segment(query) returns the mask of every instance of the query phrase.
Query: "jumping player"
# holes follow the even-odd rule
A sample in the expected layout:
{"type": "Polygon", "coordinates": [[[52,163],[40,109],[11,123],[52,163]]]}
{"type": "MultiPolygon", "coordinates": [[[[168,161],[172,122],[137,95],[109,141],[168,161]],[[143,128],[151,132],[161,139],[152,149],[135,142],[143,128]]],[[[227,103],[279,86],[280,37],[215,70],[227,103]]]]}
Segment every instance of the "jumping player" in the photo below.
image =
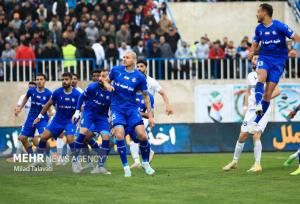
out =
{"type": "Polygon", "coordinates": [[[259,6],[257,13],[257,17],[259,25],[256,27],[254,39],[249,54],[249,59],[251,60],[255,52],[259,51],[259,56],[257,62],[257,70],[256,70],[258,79],[255,88],[255,92],[256,110],[257,116],[252,126],[250,127],[249,132],[253,133],[258,132],[260,128],[258,123],[263,116],[263,114],[267,112],[273,92],[279,81],[281,76],[284,72],[286,61],[288,57],[288,51],[286,43],[286,37],[294,40],[300,43],[300,37],[285,24],[277,20],[272,20],[273,11],[273,7],[269,4],[264,3],[259,6]],[[265,91],[264,89],[264,85],[266,81],[265,91]]]}

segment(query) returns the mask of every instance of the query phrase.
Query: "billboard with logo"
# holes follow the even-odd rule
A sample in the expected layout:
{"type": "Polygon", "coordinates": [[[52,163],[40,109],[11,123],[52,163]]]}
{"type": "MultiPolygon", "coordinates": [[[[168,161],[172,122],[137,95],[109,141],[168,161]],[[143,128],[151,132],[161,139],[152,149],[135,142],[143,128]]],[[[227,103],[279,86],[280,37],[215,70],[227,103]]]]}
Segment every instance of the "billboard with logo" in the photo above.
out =
{"type": "MultiPolygon", "coordinates": [[[[241,123],[202,123],[194,124],[196,123],[188,124],[183,123],[181,124],[158,124],[152,129],[147,129],[148,134],[152,149],[157,153],[190,153],[213,152],[230,152],[234,151],[235,145],[239,134],[241,123]]],[[[287,151],[299,149],[300,139],[300,122],[290,122],[286,123],[282,122],[270,122],[263,134],[262,141],[264,151],[287,151]]],[[[0,156],[9,156],[14,150],[17,143],[17,139],[20,128],[11,128],[0,128],[0,156]]],[[[247,151],[252,151],[253,147],[251,136],[246,142],[244,149],[247,151]]]]}

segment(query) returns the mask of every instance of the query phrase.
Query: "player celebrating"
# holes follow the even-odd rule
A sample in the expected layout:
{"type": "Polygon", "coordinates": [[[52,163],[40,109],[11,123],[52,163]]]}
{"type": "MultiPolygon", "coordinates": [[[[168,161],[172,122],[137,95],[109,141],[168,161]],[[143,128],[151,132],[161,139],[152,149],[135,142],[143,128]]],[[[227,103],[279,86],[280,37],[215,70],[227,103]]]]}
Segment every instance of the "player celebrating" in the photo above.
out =
{"type": "MultiPolygon", "coordinates": [[[[85,104],[84,110],[82,114],[81,125],[78,137],[76,138],[75,145],[76,152],[80,152],[80,150],[84,144],[85,138],[89,135],[91,135],[91,131],[94,131],[100,133],[102,137],[102,143],[100,149],[96,142],[91,138],[89,138],[89,143],[93,149],[97,151],[99,155],[98,165],[90,172],[93,173],[112,174],[104,168],[104,164],[106,160],[108,154],[110,150],[110,126],[108,117],[109,105],[110,107],[111,93],[105,90],[102,82],[97,81],[90,84],[86,89],[79,99],[75,113],[73,119],[75,122],[79,119],[81,107],[84,102],[85,104]]],[[[104,80],[108,77],[108,73],[105,70],[100,73],[100,81],[104,80]]],[[[73,172],[78,173],[82,170],[78,164],[73,164],[73,172]]],[[[77,160],[72,163],[78,162],[77,160]]]]}
{"type": "Polygon", "coordinates": [[[48,140],[52,137],[56,139],[60,134],[64,131],[67,136],[67,139],[70,149],[74,149],[74,136],[76,129],[76,125],[72,123],[72,117],[75,112],[77,103],[80,95],[80,92],[71,86],[72,74],[70,73],[62,73],[62,86],[54,91],[51,97],[47,103],[40,112],[40,113],[33,123],[34,125],[38,123],[45,118],[45,114],[49,108],[53,105],[56,107],[56,113],[53,119],[42,134],[40,141],[38,145],[38,153],[43,153],[46,149],[46,144],[48,140]]]}
{"type": "Polygon", "coordinates": [[[126,127],[133,127],[137,135],[140,142],[140,147],[143,163],[142,161],[142,166],[144,169],[146,174],[151,175],[155,173],[154,169],[152,169],[149,163],[150,144],[149,144],[142,119],[136,102],[136,94],[139,90],[142,92],[147,109],[150,127],[154,127],[154,120],[152,115],[150,103],[147,90],[147,84],[145,76],[139,71],[135,69],[136,55],[134,52],[130,51],[125,53],[123,60],[123,66],[114,66],[110,72],[109,79],[103,83],[107,90],[112,91],[111,106],[110,105],[111,111],[112,123],[114,130],[114,134],[116,138],[117,147],[124,169],[125,177],[131,177],[131,173],[127,159],[127,150],[124,138],[125,130],[126,127]]]}
{"type": "Polygon", "coordinates": [[[100,76],[101,70],[97,69],[99,70],[93,70],[92,73],[92,81],[94,82],[98,81],[100,76]]]}
{"type": "Polygon", "coordinates": [[[36,81],[37,87],[33,87],[28,90],[25,97],[24,98],[21,105],[16,108],[15,114],[18,115],[24,107],[30,97],[31,99],[31,106],[26,120],[24,124],[20,135],[18,139],[21,141],[28,154],[29,154],[33,153],[32,148],[28,141],[28,137],[33,137],[34,136],[33,143],[36,147],[37,146],[38,142],[38,137],[35,137],[34,138],[36,130],[37,130],[39,134],[43,134],[42,133],[47,125],[49,118],[49,117],[45,112],[45,114],[44,118],[37,123],[33,125],[32,125],[34,120],[38,115],[51,96],[52,92],[49,89],[45,88],[46,78],[47,77],[43,74],[39,73],[37,76],[36,81]]]}
{"type": "MultiPolygon", "coordinates": [[[[144,60],[138,60],[137,65],[137,69],[143,73],[146,76],[147,80],[147,85],[149,94],[154,97],[155,93],[159,93],[162,97],[165,104],[166,109],[166,114],[169,115],[173,114],[173,111],[171,106],[167,95],[163,90],[159,83],[154,79],[149,76],[147,76],[147,62],[144,60]]],[[[138,143],[136,143],[132,141],[130,144],[130,150],[134,163],[131,167],[132,168],[139,168],[141,165],[139,157],[139,148],[138,143]]],[[[153,150],[151,148],[149,161],[151,162],[153,158],[154,154],[153,150]]],[[[145,118],[143,118],[144,124],[147,129],[148,124],[148,120],[145,118]]]]}
{"type": "MultiPolygon", "coordinates": [[[[229,164],[223,167],[223,171],[228,171],[237,168],[238,161],[241,153],[242,153],[245,141],[248,137],[248,132],[249,126],[253,121],[256,117],[255,102],[255,85],[257,81],[256,65],[257,55],[252,60],[252,65],[253,71],[248,74],[248,87],[249,85],[248,92],[249,95],[248,100],[248,108],[243,122],[241,127],[241,131],[237,142],[235,148],[233,159],[229,164]]],[[[262,146],[260,138],[267,124],[270,117],[271,109],[272,108],[268,108],[268,109],[258,124],[259,124],[260,130],[253,135],[254,151],[255,164],[247,172],[261,172],[262,168],[260,162],[261,160],[262,146]]],[[[277,87],[272,94],[272,98],[277,97],[280,93],[279,87],[277,87]]]]}
{"type": "Polygon", "coordinates": [[[254,125],[248,130],[252,133],[256,132],[259,129],[258,124],[261,119],[268,109],[273,92],[284,70],[287,58],[288,58],[288,51],[286,43],[286,37],[290,38],[296,41],[300,42],[300,37],[291,30],[288,26],[277,20],[272,20],[273,9],[271,5],[265,3],[260,5],[257,14],[257,19],[260,24],[256,27],[254,39],[251,49],[249,53],[249,59],[252,59],[254,53],[258,50],[258,46],[260,46],[259,51],[259,57],[257,63],[257,71],[258,80],[255,89],[256,110],[257,116],[254,125]],[[266,81],[266,86],[264,91],[264,84],[266,81]]]}
{"type": "MultiPolygon", "coordinates": [[[[298,169],[291,173],[290,175],[300,175],[300,147],[294,154],[290,155],[288,159],[284,162],[284,166],[290,166],[293,161],[298,157],[299,159],[299,165],[298,169]]],[[[300,109],[300,103],[294,110],[289,113],[288,118],[289,119],[293,119],[294,117],[300,109]]]]}

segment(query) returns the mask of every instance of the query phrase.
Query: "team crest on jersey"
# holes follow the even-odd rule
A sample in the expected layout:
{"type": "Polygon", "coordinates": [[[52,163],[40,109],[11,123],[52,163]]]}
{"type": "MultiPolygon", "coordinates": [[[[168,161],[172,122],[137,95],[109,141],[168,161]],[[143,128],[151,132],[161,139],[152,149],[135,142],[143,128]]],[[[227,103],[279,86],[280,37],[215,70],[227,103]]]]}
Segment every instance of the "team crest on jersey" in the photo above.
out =
{"type": "Polygon", "coordinates": [[[46,100],[46,97],[44,95],[43,100],[46,100]]]}
{"type": "Polygon", "coordinates": [[[70,99],[73,101],[71,102],[75,102],[75,99],[74,98],[70,99]]]}
{"type": "Polygon", "coordinates": [[[109,100],[111,98],[108,96],[106,96],[106,99],[109,100]]]}
{"type": "Polygon", "coordinates": [[[277,35],[277,32],[276,31],[272,31],[272,32],[273,35],[277,35]]]}
{"type": "Polygon", "coordinates": [[[136,78],[133,78],[132,81],[134,84],[136,82],[136,78]]]}

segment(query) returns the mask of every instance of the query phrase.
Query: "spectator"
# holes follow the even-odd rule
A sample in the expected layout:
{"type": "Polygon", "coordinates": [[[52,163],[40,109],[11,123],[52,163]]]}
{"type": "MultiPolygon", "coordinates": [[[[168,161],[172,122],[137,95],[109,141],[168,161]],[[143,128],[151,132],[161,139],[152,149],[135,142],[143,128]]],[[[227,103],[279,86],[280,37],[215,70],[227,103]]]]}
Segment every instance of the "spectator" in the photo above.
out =
{"type": "Polygon", "coordinates": [[[15,36],[14,32],[12,31],[10,32],[9,33],[9,34],[5,39],[6,42],[10,44],[11,47],[14,47],[18,45],[18,41],[16,37],[15,36]]]}
{"type": "Polygon", "coordinates": [[[34,50],[30,47],[29,46],[29,41],[30,40],[26,39],[21,42],[21,46],[17,49],[15,57],[16,62],[16,66],[13,73],[14,79],[16,82],[17,72],[18,67],[19,69],[19,78],[21,81],[30,80],[32,76],[30,76],[30,68],[32,72],[33,73],[34,73],[33,69],[35,68],[35,55],[34,50]],[[25,76],[25,78],[23,78],[23,77],[23,72],[25,76]]]}
{"type": "Polygon", "coordinates": [[[20,10],[21,14],[21,19],[25,19],[26,17],[30,15],[34,21],[35,20],[36,20],[38,16],[37,15],[36,10],[33,4],[31,3],[29,2],[31,1],[24,1],[24,3],[22,5],[20,10]]]}
{"type": "Polygon", "coordinates": [[[10,24],[10,26],[15,30],[13,31],[18,32],[22,25],[22,20],[20,18],[20,14],[18,13],[14,13],[13,17],[13,21],[12,19],[9,24],[10,24]]]}
{"type": "Polygon", "coordinates": [[[249,46],[248,48],[247,42],[246,40],[242,40],[241,43],[241,44],[237,49],[237,54],[240,59],[246,59],[248,56],[249,50],[249,46]]]}
{"type": "Polygon", "coordinates": [[[85,30],[87,37],[87,38],[90,42],[92,44],[96,42],[96,41],[99,37],[99,32],[98,28],[95,27],[95,21],[91,20],[90,20],[88,24],[88,26],[85,30]]]}
{"type": "Polygon", "coordinates": [[[131,43],[130,35],[130,32],[128,30],[126,25],[122,25],[120,29],[116,34],[116,46],[119,47],[120,47],[122,42],[126,42],[124,43],[129,44],[131,43]]]}
{"type": "Polygon", "coordinates": [[[142,15],[142,11],[141,7],[137,7],[135,10],[135,14],[133,15],[133,19],[131,23],[131,29],[132,33],[139,32],[141,31],[141,27],[144,21],[144,16],[142,15]]]}
{"type": "Polygon", "coordinates": [[[224,51],[228,45],[228,37],[224,37],[223,40],[223,45],[222,43],[221,47],[224,51]]]}
{"type": "Polygon", "coordinates": [[[69,11],[68,7],[68,3],[63,0],[56,0],[53,5],[52,9],[52,13],[55,17],[56,15],[58,16],[60,21],[62,22],[64,18],[65,15],[68,15],[69,11]]]}
{"type": "Polygon", "coordinates": [[[250,37],[246,36],[242,39],[247,42],[248,49],[249,48],[250,48],[252,44],[249,42],[249,38],[250,37]]]}
{"type": "Polygon", "coordinates": [[[125,43],[127,42],[122,42],[120,47],[118,48],[119,54],[119,58],[122,59],[123,59],[123,55],[124,56],[126,52],[131,51],[131,50],[130,46],[125,43]]]}
{"type": "Polygon", "coordinates": [[[115,65],[116,64],[118,59],[119,59],[119,52],[117,48],[116,48],[114,43],[112,42],[111,42],[106,50],[105,54],[106,58],[106,59],[110,65],[111,68],[111,64],[115,65]]]}
{"type": "Polygon", "coordinates": [[[166,37],[166,41],[170,44],[172,52],[175,53],[176,53],[178,42],[180,39],[180,35],[178,33],[176,28],[175,27],[171,27],[169,30],[169,32],[165,35],[166,37]]]}
{"type": "Polygon", "coordinates": [[[217,42],[214,42],[212,47],[210,48],[209,53],[209,58],[212,59],[224,59],[225,55],[223,50],[220,46],[220,42],[219,41],[215,41],[217,42]]]}
{"type": "Polygon", "coordinates": [[[47,19],[48,13],[46,7],[45,9],[43,4],[40,4],[39,7],[36,12],[37,12],[38,16],[39,17],[43,17],[43,19],[47,19]]]}
{"type": "Polygon", "coordinates": [[[98,41],[99,42],[97,42],[92,45],[92,49],[94,50],[96,57],[96,65],[100,68],[102,68],[104,64],[105,58],[105,52],[103,47],[101,43],[101,39],[99,37],[98,41]]]}
{"type": "MultiPolygon", "coordinates": [[[[185,72],[187,76],[187,79],[189,79],[190,64],[189,60],[186,60],[191,57],[192,57],[192,54],[187,43],[188,42],[182,41],[182,46],[178,48],[175,54],[175,57],[181,59],[185,59],[183,60],[179,60],[179,64],[177,64],[178,68],[177,68],[178,70],[176,71],[180,71],[180,78],[182,79],[185,72]]],[[[177,79],[177,75],[175,72],[175,79],[177,79]]]]}
{"type": "Polygon", "coordinates": [[[160,45],[159,47],[161,51],[161,57],[164,58],[173,58],[174,56],[174,55],[169,44],[166,41],[165,37],[163,36],[161,36],[160,39],[160,45]]]}
{"type": "Polygon", "coordinates": [[[201,37],[201,39],[200,44],[199,42],[196,46],[195,54],[195,57],[199,59],[208,59],[209,49],[209,47],[205,38],[206,37],[201,37]]]}
{"type": "Polygon", "coordinates": [[[3,51],[2,52],[1,58],[4,60],[11,60],[15,58],[15,53],[14,49],[12,49],[9,43],[6,43],[5,46],[5,50],[3,51]]]}
{"type": "MultiPolygon", "coordinates": [[[[53,46],[53,43],[51,39],[49,38],[47,41],[45,48],[42,50],[41,57],[43,59],[57,59],[61,58],[61,55],[60,50],[53,46]]],[[[47,73],[49,73],[49,77],[51,74],[52,79],[56,81],[57,75],[55,67],[55,62],[53,61],[48,61],[45,66],[47,73]]]]}
{"type": "Polygon", "coordinates": [[[49,23],[49,31],[52,32],[58,33],[61,34],[62,30],[62,24],[57,17],[58,16],[53,16],[51,21],[49,23]]]}
{"type": "Polygon", "coordinates": [[[147,14],[144,19],[144,23],[147,29],[151,30],[152,31],[157,31],[157,30],[159,26],[151,12],[151,11],[150,9],[147,13],[147,14]]]}
{"type": "Polygon", "coordinates": [[[139,40],[138,45],[136,45],[133,49],[133,50],[136,54],[138,59],[142,59],[146,57],[147,54],[146,49],[144,45],[144,41],[143,40],[139,40]]]}
{"type": "Polygon", "coordinates": [[[288,55],[288,57],[295,58],[297,57],[297,52],[294,48],[293,46],[293,42],[291,41],[287,41],[288,55]]]}
{"type": "Polygon", "coordinates": [[[71,59],[75,59],[80,57],[77,48],[73,45],[69,39],[64,39],[63,45],[62,48],[62,54],[65,61],[63,66],[65,70],[64,70],[65,72],[68,68],[68,71],[73,72],[75,72],[75,67],[76,69],[77,64],[76,60],[69,60],[71,59]]]}
{"type": "Polygon", "coordinates": [[[63,34],[63,38],[66,38],[72,41],[74,41],[75,37],[75,33],[72,28],[72,26],[68,25],[65,32],[63,34]]]}
{"type": "Polygon", "coordinates": [[[165,14],[162,14],[162,16],[159,22],[161,34],[163,35],[168,32],[171,27],[173,27],[173,25],[171,21],[171,20],[168,19],[167,14],[163,13],[165,14]]]}
{"type": "Polygon", "coordinates": [[[236,55],[236,49],[234,45],[234,42],[233,41],[229,41],[228,45],[225,49],[225,57],[228,59],[235,59],[236,55]]]}

